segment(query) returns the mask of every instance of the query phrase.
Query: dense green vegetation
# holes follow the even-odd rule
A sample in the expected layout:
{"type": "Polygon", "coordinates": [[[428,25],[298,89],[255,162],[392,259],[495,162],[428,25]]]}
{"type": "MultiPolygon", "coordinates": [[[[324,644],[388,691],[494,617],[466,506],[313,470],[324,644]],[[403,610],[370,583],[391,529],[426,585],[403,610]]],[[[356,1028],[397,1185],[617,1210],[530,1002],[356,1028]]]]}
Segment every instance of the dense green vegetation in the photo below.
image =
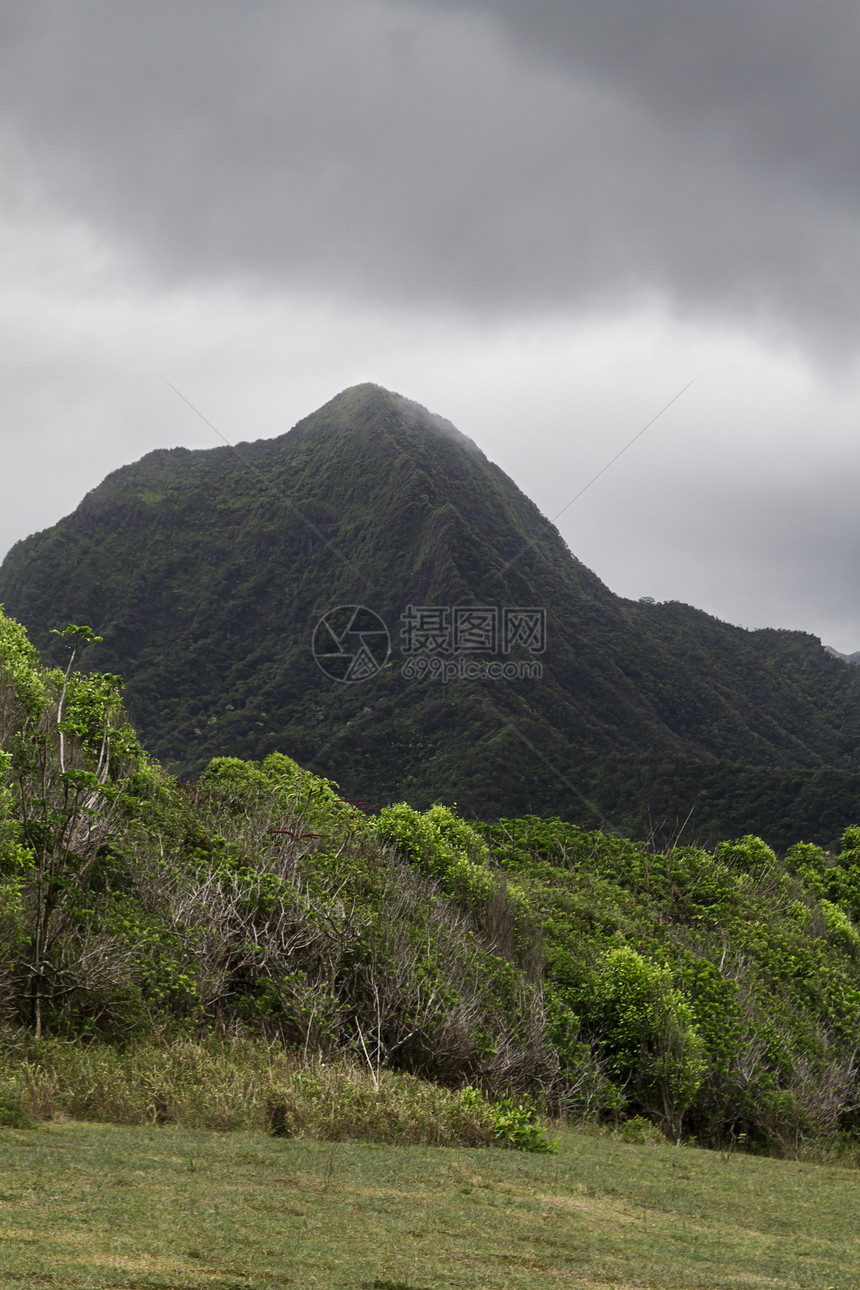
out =
{"type": "MultiPolygon", "coordinates": [[[[593,829],[601,820],[579,791],[620,830],[669,846],[686,824],[684,838],[714,845],[723,837],[755,832],[781,851],[801,837],[832,849],[846,826],[860,818],[860,669],[829,656],[814,637],[789,631],[745,631],[678,603],[642,604],[617,598],[570,553],[558,533],[505,475],[453,427],[400,397],[366,384],[346,391],[281,438],[212,451],[162,450],[111,474],[61,523],[14,546],[0,567],[0,603],[27,627],[42,656],[65,668],[64,643],[50,633],[70,621],[92,623],[104,638],[97,665],[127,682],[126,701],[142,743],[173,775],[196,778],[216,755],[263,762],[270,753],[287,751],[301,764],[337,781],[345,797],[379,806],[405,800],[422,811],[440,800],[479,820],[523,814],[556,815],[593,829]],[[400,627],[407,606],[543,606],[548,622],[541,680],[408,679],[400,627]],[[357,685],[337,685],[316,666],[310,647],[315,624],[332,607],[359,603],[378,613],[391,632],[392,658],[378,675],[357,685]]],[[[517,646],[505,660],[532,657],[517,646]]]]}
{"type": "Polygon", "coordinates": [[[618,838],[582,831],[558,821],[519,819],[484,828],[498,864],[528,886],[532,911],[542,928],[547,977],[566,1006],[580,1018],[585,1032],[597,1038],[607,1069],[623,1090],[626,1106],[654,1117],[672,1137],[690,1133],[702,1142],[778,1143],[790,1150],[808,1137],[856,1129],[856,1043],[860,998],[860,829],[848,829],[836,857],[811,844],[796,844],[781,864],[767,845],[754,836],[720,844],[713,852],[685,846],[660,854],[618,838]]]}
{"type": "Polygon", "coordinates": [[[386,1081],[405,1126],[414,1084],[389,1085],[391,1073],[416,1076],[457,1094],[433,1111],[452,1141],[487,1132],[518,1147],[546,1145],[531,1110],[615,1122],[643,1117],[670,1139],[792,1152],[852,1150],[857,1128],[856,1040],[860,1003],[860,828],[846,829],[837,853],[799,841],[780,859],[759,837],[662,850],[535,815],[475,826],[440,804],[422,813],[401,802],[370,816],[341,799],[337,787],[277,752],[258,762],[216,757],[194,784],[177,782],[143,751],[123,711],[119,678],[77,668],[80,652],[97,648],[89,627],[65,628],[66,669],[43,668],[22,626],[0,613],[0,1007],[7,1028],[0,1073],[7,1114],[35,1115],[45,1086],[67,1107],[97,1111],[107,1103],[74,1092],[91,1077],[58,1058],[57,1041],[75,1039],[101,1089],[129,1085],[123,1118],[168,1116],[191,1094],[176,1087],[176,1070],[227,1069],[244,1043],[264,1048],[232,1083],[254,1089],[255,1113],[286,1133],[313,1124],[298,1092],[334,1062],[346,1099],[376,1098],[386,1081]],[[273,1054],[284,1049],[308,1062],[306,1073],[272,1075],[273,1054]],[[358,1067],[365,1092],[351,1092],[358,1067]]]}

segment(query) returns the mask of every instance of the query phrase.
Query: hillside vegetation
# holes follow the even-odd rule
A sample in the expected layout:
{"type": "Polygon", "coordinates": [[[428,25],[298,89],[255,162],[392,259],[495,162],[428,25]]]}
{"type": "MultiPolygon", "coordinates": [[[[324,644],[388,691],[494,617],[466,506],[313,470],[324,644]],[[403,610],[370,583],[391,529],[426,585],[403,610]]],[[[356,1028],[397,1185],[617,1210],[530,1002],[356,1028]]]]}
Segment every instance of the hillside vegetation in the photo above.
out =
{"type": "MultiPolygon", "coordinates": [[[[758,836],[660,852],[625,839],[534,816],[476,825],[438,804],[424,812],[396,803],[369,817],[342,799],[336,786],[275,751],[261,761],[216,757],[194,783],[176,781],[143,751],[124,713],[118,677],[78,669],[81,652],[98,648],[88,627],[65,628],[66,669],[45,668],[20,624],[0,613],[0,1003],[4,1024],[2,1079],[26,1114],[26,1095],[65,1078],[61,1053],[107,1053],[117,1054],[113,1082],[133,1084],[134,1054],[157,1047],[225,1070],[243,1043],[332,1063],[349,1056],[378,1090],[388,1077],[417,1077],[458,1093],[448,1110],[478,1142],[488,1128],[527,1144],[534,1106],[553,1114],[655,1125],[667,1138],[791,1151],[848,1149],[856,1138],[858,1091],[855,1053],[860,1001],[860,828],[847,829],[837,854],[799,840],[781,860],[758,836]]],[[[302,1130],[287,1104],[267,1108],[271,1128],[285,1132],[302,1130]]],[[[159,1114],[156,1085],[134,1114],[159,1114]]],[[[261,1107],[268,1096],[265,1078],[255,1076],[261,1107]]]]}

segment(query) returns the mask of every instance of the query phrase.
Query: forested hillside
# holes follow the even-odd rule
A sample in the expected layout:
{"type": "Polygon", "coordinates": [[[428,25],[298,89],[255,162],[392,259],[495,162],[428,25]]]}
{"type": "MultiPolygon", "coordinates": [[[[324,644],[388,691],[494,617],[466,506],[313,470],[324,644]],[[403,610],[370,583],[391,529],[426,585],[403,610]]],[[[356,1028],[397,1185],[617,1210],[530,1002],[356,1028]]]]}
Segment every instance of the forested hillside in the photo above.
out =
{"type": "Polygon", "coordinates": [[[0,615],[0,995],[6,1052],[20,1051],[22,1027],[32,1036],[31,1066],[51,1037],[124,1048],[133,1042],[235,1036],[335,1058],[349,1054],[371,1072],[406,1071],[446,1088],[482,1090],[489,1099],[522,1098],[555,1113],[613,1119],[645,1116],[672,1139],[691,1134],[705,1144],[743,1143],[789,1151],[856,1140],[856,1037],[860,1013],[860,828],[848,828],[835,855],[799,838],[781,862],[757,836],[662,851],[614,836],[532,816],[478,825],[439,804],[422,813],[400,802],[369,816],[281,751],[258,762],[218,756],[194,783],[178,782],[143,751],[125,715],[117,676],[79,670],[80,654],[102,648],[87,627],[68,627],[60,637],[67,667],[46,670],[19,623],[0,615]]]}
{"type": "Polygon", "coordinates": [[[644,604],[618,599],[570,553],[559,535],[509,478],[448,422],[377,386],[348,389],[280,438],[207,451],[162,450],[112,474],[59,524],[14,546],[0,568],[0,602],[26,626],[44,657],[62,664],[62,646],[50,632],[70,621],[90,623],[103,638],[98,666],[126,678],[126,700],[143,744],[174,774],[191,778],[216,754],[258,760],[280,751],[340,783],[345,797],[379,806],[403,800],[422,810],[441,800],[476,818],[552,813],[593,828],[604,814],[620,831],[671,841],[686,822],[685,840],[712,842],[732,832],[756,831],[781,851],[800,835],[830,847],[860,812],[860,671],[829,655],[814,637],[784,630],[745,631],[678,603],[644,604]],[[363,605],[391,644],[353,685],[323,670],[314,656],[330,610],[363,605]],[[521,609],[543,618],[540,636],[504,636],[521,609]],[[483,614],[484,635],[455,638],[456,614],[483,614]],[[495,675],[457,670],[474,662],[495,665],[495,675]]]}

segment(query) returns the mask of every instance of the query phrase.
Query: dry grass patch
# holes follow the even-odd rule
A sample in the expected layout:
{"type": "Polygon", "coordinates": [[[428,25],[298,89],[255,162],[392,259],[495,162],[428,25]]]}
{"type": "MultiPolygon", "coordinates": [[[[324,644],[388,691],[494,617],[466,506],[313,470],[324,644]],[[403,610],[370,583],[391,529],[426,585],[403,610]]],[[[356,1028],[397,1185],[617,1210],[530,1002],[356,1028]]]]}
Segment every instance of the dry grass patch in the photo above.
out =
{"type": "Polygon", "coordinates": [[[266,1129],[280,1136],[433,1145],[490,1146],[494,1140],[494,1117],[485,1103],[473,1103],[455,1091],[401,1072],[375,1071],[350,1060],[324,1062],[285,1050],[282,1044],[240,1039],[177,1040],[171,1043],[143,1042],[124,1049],[0,1035],[0,1112],[0,1124],[15,1128],[60,1117],[124,1124],[175,1124],[182,1127],[219,1130],[266,1129]]]}

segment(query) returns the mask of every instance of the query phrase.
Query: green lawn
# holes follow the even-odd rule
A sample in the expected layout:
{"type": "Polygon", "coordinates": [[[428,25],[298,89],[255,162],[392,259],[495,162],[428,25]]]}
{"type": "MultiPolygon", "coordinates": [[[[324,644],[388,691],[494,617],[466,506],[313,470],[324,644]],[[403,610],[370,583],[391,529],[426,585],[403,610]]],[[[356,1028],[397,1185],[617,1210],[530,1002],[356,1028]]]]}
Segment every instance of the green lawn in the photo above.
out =
{"type": "Polygon", "coordinates": [[[259,1134],[120,1127],[65,1121],[31,1131],[0,1129],[0,1286],[6,1287],[171,1287],[177,1290],[272,1290],[276,1287],[364,1287],[380,1290],[435,1290],[439,1288],[651,1287],[860,1288],[860,1172],[657,1145],[638,1145],[565,1130],[559,1156],[533,1156],[499,1150],[399,1147],[273,1139],[259,1134]]]}

